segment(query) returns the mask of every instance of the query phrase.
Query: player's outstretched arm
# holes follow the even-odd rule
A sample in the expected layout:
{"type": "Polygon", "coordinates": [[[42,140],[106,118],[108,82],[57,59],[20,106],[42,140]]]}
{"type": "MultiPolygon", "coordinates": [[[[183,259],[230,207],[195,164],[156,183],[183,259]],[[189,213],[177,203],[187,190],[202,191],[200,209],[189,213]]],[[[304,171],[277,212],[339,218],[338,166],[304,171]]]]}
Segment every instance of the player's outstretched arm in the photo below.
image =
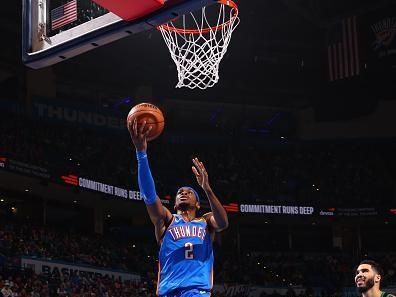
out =
{"type": "Polygon", "coordinates": [[[204,165],[198,158],[194,158],[193,161],[194,166],[192,166],[192,170],[196,178],[198,183],[204,191],[209,201],[212,212],[208,214],[204,215],[211,227],[216,231],[220,231],[226,229],[228,226],[228,217],[226,212],[224,208],[217,197],[214,193],[210,186],[207,172],[204,165]]]}
{"type": "Polygon", "coordinates": [[[166,224],[172,219],[172,215],[168,209],[163,206],[156,192],[155,185],[149,166],[147,151],[147,136],[151,129],[151,126],[146,129],[146,121],[138,128],[136,118],[132,123],[128,123],[128,129],[130,133],[132,141],[136,149],[136,153],[138,164],[138,180],[139,188],[147,208],[147,210],[151,220],[155,227],[155,233],[158,243],[162,235],[166,228],[166,224]]]}

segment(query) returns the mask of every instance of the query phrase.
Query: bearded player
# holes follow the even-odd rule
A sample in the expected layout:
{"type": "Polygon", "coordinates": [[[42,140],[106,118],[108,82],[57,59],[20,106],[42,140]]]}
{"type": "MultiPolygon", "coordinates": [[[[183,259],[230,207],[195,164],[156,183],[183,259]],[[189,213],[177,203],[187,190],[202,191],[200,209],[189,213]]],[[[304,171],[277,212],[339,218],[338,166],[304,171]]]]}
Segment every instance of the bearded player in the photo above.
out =
{"type": "Polygon", "coordinates": [[[157,295],[161,297],[209,297],[213,283],[213,264],[214,260],[212,243],[214,238],[214,234],[228,227],[228,218],[225,210],[211,188],[204,164],[196,158],[192,159],[193,164],[192,169],[198,183],[205,193],[211,208],[211,212],[205,214],[201,217],[197,217],[197,212],[201,206],[198,194],[193,188],[185,186],[180,188],[176,194],[175,208],[176,214],[172,214],[167,208],[163,206],[156,192],[153,178],[149,166],[147,152],[147,138],[152,126],[147,127],[145,121],[139,128],[135,119],[129,129],[132,141],[136,149],[138,165],[138,183],[150,218],[155,228],[155,236],[160,247],[159,256],[159,265],[157,295]]]}
{"type": "Polygon", "coordinates": [[[381,291],[380,287],[382,278],[384,274],[382,269],[380,265],[376,262],[371,260],[363,260],[359,265],[356,270],[355,277],[355,283],[358,291],[362,297],[395,297],[394,295],[381,291]]]}

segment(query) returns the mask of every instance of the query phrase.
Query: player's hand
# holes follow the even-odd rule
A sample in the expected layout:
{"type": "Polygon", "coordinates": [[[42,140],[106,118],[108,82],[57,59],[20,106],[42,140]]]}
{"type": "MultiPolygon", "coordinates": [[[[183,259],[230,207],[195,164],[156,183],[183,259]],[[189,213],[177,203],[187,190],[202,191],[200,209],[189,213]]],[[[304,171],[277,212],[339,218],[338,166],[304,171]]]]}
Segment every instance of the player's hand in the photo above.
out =
{"type": "Polygon", "coordinates": [[[138,128],[137,119],[135,118],[132,123],[128,123],[128,130],[130,134],[133,143],[137,151],[146,151],[147,149],[147,139],[148,135],[152,128],[152,126],[150,126],[146,127],[146,121],[144,121],[138,128]]]}
{"type": "Polygon", "coordinates": [[[209,181],[208,179],[208,175],[204,165],[198,158],[194,158],[192,161],[194,165],[193,167],[192,165],[192,170],[195,176],[198,183],[203,189],[205,191],[210,189],[209,181]]]}

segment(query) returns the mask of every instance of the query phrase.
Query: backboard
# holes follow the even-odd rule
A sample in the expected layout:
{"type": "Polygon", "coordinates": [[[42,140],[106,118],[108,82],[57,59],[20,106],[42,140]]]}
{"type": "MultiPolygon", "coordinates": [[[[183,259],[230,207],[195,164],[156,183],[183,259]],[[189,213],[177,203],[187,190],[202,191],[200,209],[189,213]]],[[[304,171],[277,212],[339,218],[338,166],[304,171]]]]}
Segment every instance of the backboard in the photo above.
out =
{"type": "Polygon", "coordinates": [[[26,66],[37,69],[52,65],[106,44],[142,31],[149,30],[189,12],[216,3],[215,0],[99,0],[94,1],[89,0],[23,0],[22,25],[22,59],[26,66]]]}

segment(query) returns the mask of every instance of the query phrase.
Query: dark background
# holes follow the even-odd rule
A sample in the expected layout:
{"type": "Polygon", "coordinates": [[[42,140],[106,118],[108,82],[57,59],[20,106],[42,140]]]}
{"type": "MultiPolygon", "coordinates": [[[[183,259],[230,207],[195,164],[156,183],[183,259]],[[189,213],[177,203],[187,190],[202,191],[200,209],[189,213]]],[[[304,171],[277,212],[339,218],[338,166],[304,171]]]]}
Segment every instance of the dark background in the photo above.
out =
{"type": "MultiPolygon", "coordinates": [[[[111,197],[64,185],[59,176],[74,173],[123,187],[137,189],[134,154],[126,129],[117,132],[38,118],[34,111],[36,101],[125,117],[134,104],[146,101],[155,103],[164,111],[166,122],[164,134],[150,145],[151,160],[161,198],[171,198],[178,183],[194,183],[190,170],[190,158],[194,155],[202,156],[216,177],[214,184],[225,203],[240,202],[314,206],[318,209],[374,207],[379,215],[371,217],[291,217],[230,214],[231,227],[218,241],[224,248],[224,259],[233,259],[235,250],[241,260],[246,251],[261,250],[270,254],[281,251],[288,252],[298,251],[309,256],[311,252],[339,253],[345,278],[342,284],[350,286],[352,282],[349,273],[354,263],[374,251],[385,255],[395,252],[394,232],[395,220],[389,209],[395,208],[395,128],[396,53],[380,58],[372,47],[376,37],[370,30],[370,25],[385,17],[395,17],[396,1],[327,0],[321,1],[299,0],[239,0],[241,23],[234,33],[227,53],[220,65],[220,82],[212,88],[205,90],[174,89],[178,74],[160,34],[154,30],[126,38],[47,68],[38,70],[29,69],[21,63],[21,1],[5,1],[0,12],[0,24],[2,39],[0,54],[0,100],[2,112],[1,134],[15,140],[2,146],[4,156],[47,168],[53,176],[48,180],[2,170],[0,190],[7,203],[2,204],[1,213],[6,223],[17,221],[55,226],[80,232],[92,232],[95,227],[95,208],[100,205],[104,233],[112,232],[153,245],[152,229],[142,203],[116,200],[111,197]],[[331,82],[328,78],[327,49],[330,33],[338,21],[353,15],[357,16],[361,73],[357,76],[331,82]],[[223,186],[231,173],[237,173],[238,179],[223,186]],[[320,185],[320,191],[311,185],[312,181],[320,185]],[[302,187],[295,187],[286,181],[294,182],[302,187]],[[16,216],[10,207],[18,207],[16,216]],[[358,170],[364,178],[357,180],[358,170]]],[[[396,49],[396,38],[388,49],[396,49]]]]}

